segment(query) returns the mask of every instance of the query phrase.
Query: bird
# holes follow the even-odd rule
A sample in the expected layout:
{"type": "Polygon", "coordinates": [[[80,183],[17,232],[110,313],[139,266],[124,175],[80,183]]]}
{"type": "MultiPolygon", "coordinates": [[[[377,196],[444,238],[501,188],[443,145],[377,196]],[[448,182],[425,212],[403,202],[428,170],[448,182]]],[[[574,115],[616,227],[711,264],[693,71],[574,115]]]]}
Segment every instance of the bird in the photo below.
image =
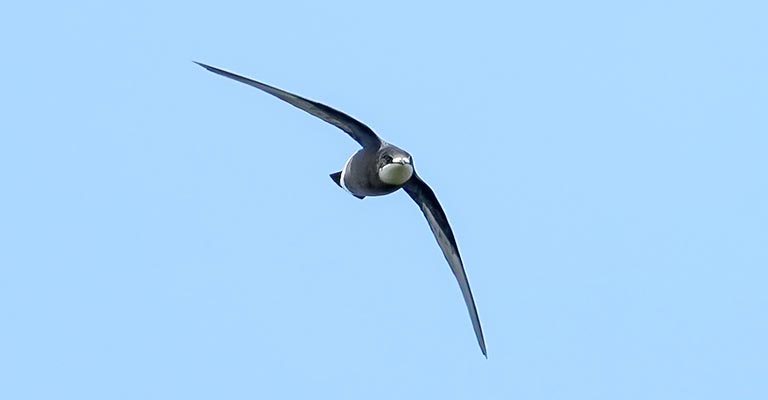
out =
{"type": "Polygon", "coordinates": [[[259,89],[304,111],[338,128],[346,133],[362,147],[349,158],[341,170],[330,174],[331,179],[340,187],[359,199],[369,196],[382,196],[403,189],[418,206],[425,217],[436,240],[460,287],[481,352],[487,358],[486,345],[477,309],[456,240],[445,213],[433,191],[416,173],[412,156],[406,151],[381,139],[373,130],[363,123],[344,113],[328,106],[269,85],[210,65],[195,61],[193,62],[209,71],[259,89]]]}

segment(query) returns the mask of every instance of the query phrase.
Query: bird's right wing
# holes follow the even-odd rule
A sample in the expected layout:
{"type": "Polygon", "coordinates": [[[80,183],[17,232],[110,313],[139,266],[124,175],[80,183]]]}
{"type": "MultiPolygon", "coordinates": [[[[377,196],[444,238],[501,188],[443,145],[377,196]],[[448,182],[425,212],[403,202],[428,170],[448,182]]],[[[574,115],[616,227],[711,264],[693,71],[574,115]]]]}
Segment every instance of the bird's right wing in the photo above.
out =
{"type": "Polygon", "coordinates": [[[426,218],[431,229],[460,287],[467,309],[469,313],[477,340],[483,354],[487,357],[486,346],[476,306],[455,238],[446,216],[434,193],[429,186],[414,173],[411,179],[402,187],[417,204],[426,218]]]}
{"type": "Polygon", "coordinates": [[[381,144],[380,138],[367,126],[361,122],[342,112],[322,104],[293,94],[272,86],[214,67],[198,62],[194,62],[211,72],[224,76],[257,88],[286,102],[341,129],[348,134],[363,147],[378,148],[381,144]]]}

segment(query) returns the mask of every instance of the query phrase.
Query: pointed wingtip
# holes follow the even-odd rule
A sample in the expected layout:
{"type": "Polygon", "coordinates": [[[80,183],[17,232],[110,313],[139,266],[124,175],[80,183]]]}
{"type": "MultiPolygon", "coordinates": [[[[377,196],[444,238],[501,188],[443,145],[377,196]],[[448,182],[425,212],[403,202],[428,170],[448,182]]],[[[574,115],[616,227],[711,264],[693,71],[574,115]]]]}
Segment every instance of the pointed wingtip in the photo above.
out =
{"type": "Polygon", "coordinates": [[[193,63],[198,65],[199,66],[210,70],[212,67],[203,63],[192,60],[193,63]]]}

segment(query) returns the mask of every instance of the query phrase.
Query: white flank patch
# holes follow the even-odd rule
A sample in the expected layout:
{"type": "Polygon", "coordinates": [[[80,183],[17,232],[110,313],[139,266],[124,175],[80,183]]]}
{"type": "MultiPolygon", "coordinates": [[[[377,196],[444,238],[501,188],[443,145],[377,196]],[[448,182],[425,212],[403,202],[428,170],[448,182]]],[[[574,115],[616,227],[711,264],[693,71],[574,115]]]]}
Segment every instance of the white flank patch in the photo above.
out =
{"type": "Polygon", "coordinates": [[[352,192],[346,187],[344,177],[345,179],[345,174],[350,163],[352,159],[356,153],[353,153],[353,154],[346,162],[342,170],[340,178],[340,184],[343,189],[350,193],[352,192]]]}
{"type": "Polygon", "coordinates": [[[384,166],[379,170],[379,178],[385,183],[393,185],[402,185],[410,179],[413,173],[413,167],[408,164],[391,163],[384,166]]]}

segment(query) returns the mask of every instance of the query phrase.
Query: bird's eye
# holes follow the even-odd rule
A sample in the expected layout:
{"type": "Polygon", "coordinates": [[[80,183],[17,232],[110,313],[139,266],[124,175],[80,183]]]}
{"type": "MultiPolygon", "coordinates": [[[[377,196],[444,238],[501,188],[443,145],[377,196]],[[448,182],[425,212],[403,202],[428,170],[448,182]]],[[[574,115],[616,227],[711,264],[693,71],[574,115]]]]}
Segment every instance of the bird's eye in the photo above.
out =
{"type": "Polygon", "coordinates": [[[393,159],[390,155],[384,155],[383,157],[383,161],[386,163],[391,163],[393,159]]]}

